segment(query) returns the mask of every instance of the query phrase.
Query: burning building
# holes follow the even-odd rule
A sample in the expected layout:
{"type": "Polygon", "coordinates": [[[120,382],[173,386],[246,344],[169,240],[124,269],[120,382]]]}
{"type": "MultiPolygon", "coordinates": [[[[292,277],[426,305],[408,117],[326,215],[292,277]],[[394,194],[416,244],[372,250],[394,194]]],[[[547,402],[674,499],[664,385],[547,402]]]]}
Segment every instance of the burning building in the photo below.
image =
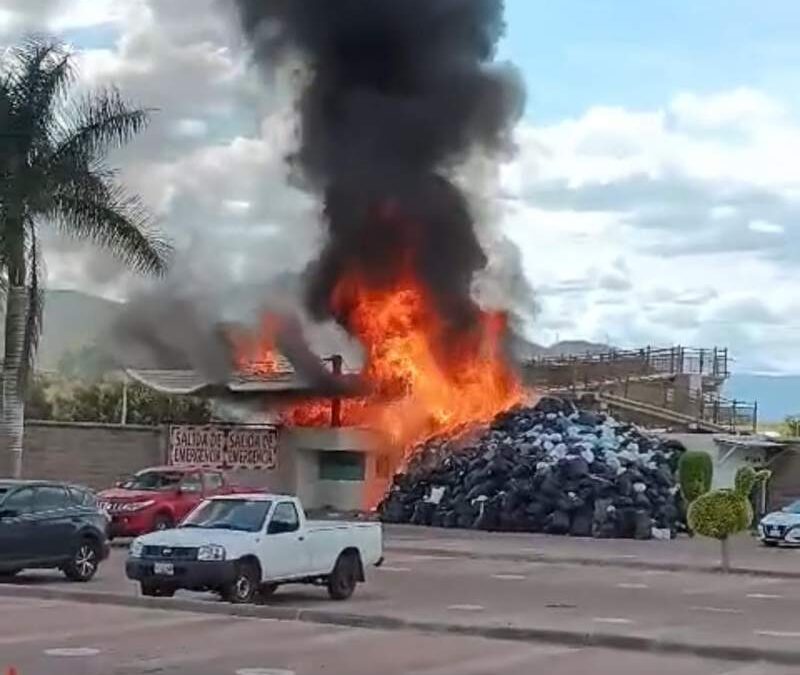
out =
{"type": "Polygon", "coordinates": [[[258,64],[269,72],[288,63],[299,70],[297,150],[288,160],[294,179],[323,202],[324,244],[306,270],[305,305],[313,319],[335,321],[364,347],[363,377],[371,393],[358,411],[362,421],[385,432],[403,453],[417,441],[472,423],[483,422],[522,399],[522,389],[504,354],[507,325],[505,315],[480,306],[472,296],[474,282],[488,262],[466,194],[458,186],[459,169],[470,156],[498,157],[510,148],[510,134],[523,109],[524,95],[515,70],[494,61],[495,49],[504,29],[502,0],[237,0],[243,26],[258,64]]]}
{"type": "Polygon", "coordinates": [[[517,72],[493,59],[504,29],[503,0],[236,0],[243,29],[257,63],[266,73],[286,66],[297,70],[297,149],[287,160],[294,181],[321,200],[323,219],[322,245],[305,271],[305,312],[315,321],[334,321],[362,346],[364,356],[357,387],[341,373],[321,374],[318,359],[298,340],[285,340],[278,350],[264,348],[263,334],[276,330],[266,319],[261,336],[234,339],[234,377],[192,391],[243,402],[250,398],[272,411],[279,398],[280,423],[297,433],[332,420],[343,427],[380,431],[390,461],[386,476],[404,464],[412,448],[423,440],[489,421],[523,399],[523,389],[505,354],[508,325],[504,312],[481,306],[473,296],[474,283],[489,262],[468,196],[462,189],[461,169],[469,158],[498,159],[511,150],[510,134],[523,109],[524,95],[517,72]],[[315,386],[306,386],[282,371],[275,354],[285,352],[296,373],[311,374],[315,386]]]}

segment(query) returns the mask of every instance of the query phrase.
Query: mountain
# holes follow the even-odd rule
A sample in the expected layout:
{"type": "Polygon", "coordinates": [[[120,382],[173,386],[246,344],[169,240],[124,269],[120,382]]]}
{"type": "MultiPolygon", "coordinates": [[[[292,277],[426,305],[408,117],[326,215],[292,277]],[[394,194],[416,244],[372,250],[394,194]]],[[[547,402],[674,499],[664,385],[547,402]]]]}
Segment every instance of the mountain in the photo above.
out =
{"type": "Polygon", "coordinates": [[[119,315],[124,305],[95,296],[75,291],[63,290],[46,291],[43,327],[38,354],[37,367],[41,370],[55,370],[64,355],[90,345],[101,339],[105,332],[119,315]]]}
{"type": "MultiPolygon", "coordinates": [[[[36,364],[40,370],[56,370],[67,353],[74,355],[81,349],[103,341],[106,332],[124,309],[124,304],[76,291],[66,290],[52,290],[46,292],[43,330],[36,364]]],[[[297,279],[292,275],[266,286],[243,286],[221,296],[220,303],[228,317],[252,321],[264,304],[285,308],[287,303],[300,303],[297,279]],[[282,302],[269,303],[271,298],[280,298],[282,302]]],[[[343,352],[351,366],[360,361],[359,350],[334,324],[316,325],[305,325],[310,346],[320,353],[343,352]]],[[[609,346],[586,341],[563,341],[547,346],[525,341],[516,342],[513,350],[517,358],[524,359],[547,356],[574,355],[607,351],[609,346]]]]}
{"type": "Polygon", "coordinates": [[[790,375],[785,376],[750,374],[733,374],[725,385],[724,393],[728,398],[741,400],[750,402],[754,400],[758,402],[758,414],[760,422],[779,422],[789,415],[800,414],[800,376],[790,375]]]}
{"type": "Polygon", "coordinates": [[[575,356],[605,352],[613,349],[607,345],[580,340],[562,341],[546,346],[531,342],[518,339],[513,342],[513,352],[516,357],[521,360],[536,358],[566,356],[575,356]]]}

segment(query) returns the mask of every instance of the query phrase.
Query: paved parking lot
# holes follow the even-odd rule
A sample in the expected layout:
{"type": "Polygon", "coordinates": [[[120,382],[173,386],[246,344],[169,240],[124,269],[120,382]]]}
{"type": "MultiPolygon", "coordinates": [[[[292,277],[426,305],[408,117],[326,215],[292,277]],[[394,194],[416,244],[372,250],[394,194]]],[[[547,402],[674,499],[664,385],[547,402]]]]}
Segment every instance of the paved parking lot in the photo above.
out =
{"type": "Polygon", "coordinates": [[[576,675],[586,673],[608,675],[790,675],[796,668],[757,664],[739,664],[679,656],[661,656],[597,649],[584,649],[437,635],[317,626],[301,623],[213,616],[148,609],[136,609],[47,601],[0,598],[0,670],[14,665],[19,675],[130,675],[150,673],[169,675],[392,675],[396,674],[417,675],[576,675]]]}
{"type": "MultiPolygon", "coordinates": [[[[282,588],[268,602],[270,606],[348,613],[368,618],[389,617],[405,621],[485,628],[509,627],[536,630],[576,631],[585,634],[614,634],[649,640],[665,640],[693,645],[715,645],[777,650],[797,650],[800,642],[800,581],[749,576],[566,565],[396,553],[389,554],[383,568],[370,570],[368,583],[359,587],[353,599],[341,604],[329,601],[324,589],[300,586],[282,588]]],[[[38,572],[22,575],[14,584],[28,588],[60,588],[75,592],[104,591],[131,597],[138,595],[138,586],[124,578],[123,562],[126,551],[117,547],[95,581],[85,585],[68,584],[58,573],[38,572]]],[[[180,596],[218,603],[218,598],[211,594],[184,593],[180,596]]]]}

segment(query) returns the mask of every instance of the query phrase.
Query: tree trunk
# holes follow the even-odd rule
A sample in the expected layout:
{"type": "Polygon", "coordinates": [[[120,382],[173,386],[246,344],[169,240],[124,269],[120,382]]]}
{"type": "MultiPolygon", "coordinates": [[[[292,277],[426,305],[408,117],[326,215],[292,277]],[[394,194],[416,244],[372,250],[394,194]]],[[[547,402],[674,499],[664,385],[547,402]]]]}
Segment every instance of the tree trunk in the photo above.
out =
{"type": "Polygon", "coordinates": [[[721,546],[721,561],[722,571],[725,573],[729,573],[730,569],[729,541],[728,537],[725,537],[720,540],[721,546]]]}
{"type": "Polygon", "coordinates": [[[0,415],[0,446],[4,451],[8,474],[14,478],[20,478],[22,474],[22,465],[24,422],[24,383],[21,382],[28,306],[28,290],[23,286],[12,286],[7,290],[6,301],[5,332],[5,350],[3,366],[2,388],[0,404],[2,411],[0,415]]]}

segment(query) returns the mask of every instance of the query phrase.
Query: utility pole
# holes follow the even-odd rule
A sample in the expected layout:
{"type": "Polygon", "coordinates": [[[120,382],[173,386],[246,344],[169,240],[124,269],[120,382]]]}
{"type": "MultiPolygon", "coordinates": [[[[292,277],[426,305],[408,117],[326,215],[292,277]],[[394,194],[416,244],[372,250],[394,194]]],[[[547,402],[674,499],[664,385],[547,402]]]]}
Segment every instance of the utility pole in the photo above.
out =
{"type": "Polygon", "coordinates": [[[122,391],[121,418],[119,423],[123,426],[127,424],[128,384],[128,378],[127,373],[123,372],[122,391]]]}

